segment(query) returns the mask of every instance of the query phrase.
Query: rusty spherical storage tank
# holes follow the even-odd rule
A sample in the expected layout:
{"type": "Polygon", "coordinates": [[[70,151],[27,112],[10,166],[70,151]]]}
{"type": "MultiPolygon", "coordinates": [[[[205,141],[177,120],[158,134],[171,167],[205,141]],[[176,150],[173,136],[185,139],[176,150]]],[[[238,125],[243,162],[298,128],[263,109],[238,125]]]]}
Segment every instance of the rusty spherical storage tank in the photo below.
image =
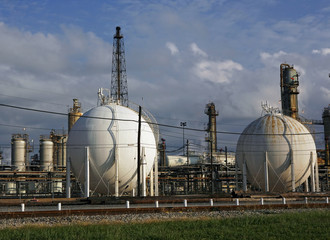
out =
{"type": "Polygon", "coordinates": [[[247,178],[250,184],[256,189],[273,192],[284,192],[291,191],[305,182],[311,173],[311,165],[314,167],[316,159],[316,149],[314,139],[306,127],[296,120],[290,117],[277,113],[267,113],[267,114],[250,123],[242,133],[238,141],[236,153],[236,160],[241,170],[246,169],[247,178]]]}

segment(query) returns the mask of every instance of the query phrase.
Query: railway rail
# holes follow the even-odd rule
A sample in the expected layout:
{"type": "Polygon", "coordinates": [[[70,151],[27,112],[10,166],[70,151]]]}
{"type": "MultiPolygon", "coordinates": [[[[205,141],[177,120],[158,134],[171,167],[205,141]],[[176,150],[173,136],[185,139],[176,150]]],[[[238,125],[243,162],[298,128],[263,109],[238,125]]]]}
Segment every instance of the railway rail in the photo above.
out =
{"type": "Polygon", "coordinates": [[[330,208],[328,198],[302,198],[296,199],[292,198],[270,199],[265,198],[255,199],[218,199],[165,199],[153,201],[149,199],[135,199],[130,202],[122,199],[117,201],[116,203],[99,205],[95,204],[88,204],[77,201],[70,201],[62,203],[59,199],[50,201],[32,202],[21,203],[21,208],[18,204],[9,206],[0,203],[0,219],[19,218],[31,218],[65,216],[80,216],[103,215],[135,214],[154,213],[189,212],[233,211],[255,210],[268,209],[291,209],[314,208],[330,208]]]}

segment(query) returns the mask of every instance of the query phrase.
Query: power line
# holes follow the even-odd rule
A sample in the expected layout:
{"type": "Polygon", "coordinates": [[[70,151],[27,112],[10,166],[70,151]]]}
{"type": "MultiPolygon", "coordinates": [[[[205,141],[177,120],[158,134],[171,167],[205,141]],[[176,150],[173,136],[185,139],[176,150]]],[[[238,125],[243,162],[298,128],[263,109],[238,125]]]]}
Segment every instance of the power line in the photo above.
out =
{"type": "MultiPolygon", "coordinates": [[[[34,127],[30,127],[19,125],[15,125],[0,123],[0,126],[3,126],[17,128],[24,128],[40,130],[50,130],[48,131],[55,130],[52,128],[48,128],[34,127]]],[[[219,145],[235,146],[237,145],[237,141],[234,141],[221,139],[219,142],[219,145]]],[[[170,135],[172,134],[162,133],[161,135],[166,137],[180,139],[182,138],[182,136],[170,135]]],[[[249,145],[254,145],[263,146],[266,144],[259,144],[258,141],[252,141],[254,142],[249,142],[248,146],[249,145]]],[[[71,130],[74,131],[109,131],[107,130],[71,130]]],[[[199,141],[202,139],[198,138],[189,138],[190,140],[194,140],[199,141]]],[[[315,144],[319,144],[324,143],[321,141],[316,141],[315,144]]],[[[188,133],[188,137],[189,136],[199,137],[196,135],[189,135],[188,133]]],[[[174,132],[168,131],[171,133],[177,134],[174,132]]],[[[177,133],[179,135],[179,134],[182,135],[181,131],[180,133],[177,133]]],[[[57,130],[61,130],[62,132],[62,128],[57,130]]],[[[5,144],[0,144],[0,145],[4,145],[5,144]]],[[[193,142],[190,143],[193,144],[193,142]]],[[[307,142],[310,143],[312,142],[307,142]]]]}
{"type": "Polygon", "coordinates": [[[14,96],[8,95],[1,93],[0,94],[2,96],[9,97],[17,99],[21,99],[35,102],[39,102],[40,104],[40,102],[50,104],[61,106],[64,107],[62,106],[68,107],[68,105],[51,102],[49,102],[42,100],[34,99],[23,97],[14,96]]]}
{"type": "MultiPolygon", "coordinates": [[[[22,110],[30,111],[48,114],[58,115],[62,116],[66,116],[69,114],[67,113],[63,113],[51,111],[36,109],[18,106],[0,103],[0,106],[22,110]]],[[[218,134],[239,135],[244,135],[265,136],[274,136],[279,135],[277,136],[281,136],[284,134],[278,133],[243,133],[245,132],[240,133],[236,132],[220,131],[215,132],[218,134]]],[[[128,119],[109,118],[105,117],[100,117],[88,116],[82,115],[81,118],[87,118],[105,120],[114,120],[121,121],[134,122],[138,123],[138,120],[128,119]]],[[[152,122],[142,121],[145,123],[147,123],[151,125],[157,125],[160,127],[165,127],[178,129],[182,129],[182,127],[181,126],[177,126],[165,124],[161,124],[152,122]]],[[[190,128],[186,127],[185,130],[186,131],[206,132],[206,130],[202,129],[190,128]]],[[[309,135],[312,133],[286,133],[285,136],[295,135],[309,135]]],[[[323,134],[323,132],[322,132],[316,132],[312,135],[323,134]]]]}
{"type": "Polygon", "coordinates": [[[4,126],[9,127],[26,129],[27,128],[31,129],[44,130],[53,130],[53,128],[49,129],[51,128],[34,127],[28,127],[20,125],[15,125],[0,123],[0,126],[4,126]]]}

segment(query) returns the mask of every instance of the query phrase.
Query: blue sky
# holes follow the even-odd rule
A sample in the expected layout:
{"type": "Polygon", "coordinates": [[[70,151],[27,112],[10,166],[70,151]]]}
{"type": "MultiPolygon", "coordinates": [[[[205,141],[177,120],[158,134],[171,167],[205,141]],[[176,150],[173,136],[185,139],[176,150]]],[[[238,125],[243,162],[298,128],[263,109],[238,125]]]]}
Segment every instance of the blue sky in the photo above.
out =
{"type": "MultiPolygon", "coordinates": [[[[125,44],[129,99],[143,106],[156,116],[160,123],[179,125],[180,121],[187,121],[189,127],[203,129],[207,120],[203,107],[212,100],[219,112],[218,131],[241,132],[248,123],[261,115],[261,102],[267,100],[273,107],[278,107],[280,98],[279,77],[279,65],[284,62],[294,65],[300,74],[299,109],[306,118],[321,119],[322,111],[330,102],[330,80],[328,76],[330,69],[330,3],[324,0],[312,1],[303,0],[275,1],[268,0],[248,1],[205,0],[199,1],[133,1],[8,1],[0,0],[0,102],[15,105],[61,112],[67,112],[73,98],[79,98],[85,111],[96,105],[98,87],[110,87],[112,43],[115,26],[121,26],[125,44]]],[[[0,123],[15,126],[24,126],[37,143],[39,134],[48,134],[50,129],[67,128],[65,118],[2,108],[0,123]]],[[[16,127],[0,126],[0,143],[3,149],[8,149],[12,133],[22,132],[21,128],[16,127]]],[[[164,136],[173,147],[181,143],[181,133],[164,131],[164,136]]],[[[219,145],[235,149],[237,139],[226,135],[219,135],[219,145]]],[[[197,143],[202,143],[204,137],[192,132],[188,137],[197,143]]]]}

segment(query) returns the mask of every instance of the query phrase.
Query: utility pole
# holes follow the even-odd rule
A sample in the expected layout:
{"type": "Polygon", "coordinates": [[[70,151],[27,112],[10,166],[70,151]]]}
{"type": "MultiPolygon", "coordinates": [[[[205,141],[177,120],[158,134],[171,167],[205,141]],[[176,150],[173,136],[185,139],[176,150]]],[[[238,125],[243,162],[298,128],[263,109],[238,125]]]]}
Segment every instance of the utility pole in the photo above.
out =
{"type": "Polygon", "coordinates": [[[228,172],[228,160],[227,156],[228,158],[227,153],[227,146],[225,146],[225,156],[226,170],[226,177],[227,189],[227,193],[229,193],[229,187],[228,172]]]}
{"type": "Polygon", "coordinates": [[[138,192],[137,194],[140,198],[141,194],[141,190],[140,188],[141,180],[141,119],[142,109],[140,105],[139,107],[139,112],[138,129],[138,137],[137,142],[138,140],[137,159],[137,190],[138,192]]]}
{"type": "Polygon", "coordinates": [[[185,153],[185,148],[184,133],[184,127],[188,124],[185,122],[180,122],[180,126],[182,126],[183,132],[183,157],[185,153]]]}
{"type": "Polygon", "coordinates": [[[187,138],[187,145],[186,143],[187,149],[186,153],[187,155],[187,165],[189,165],[189,141],[187,138]]]}
{"type": "Polygon", "coordinates": [[[161,166],[165,166],[166,164],[166,157],[165,153],[166,147],[165,141],[167,141],[163,138],[161,138],[162,144],[160,149],[161,155],[161,166]]]}
{"type": "MultiPolygon", "coordinates": [[[[189,193],[190,185],[190,179],[189,170],[188,168],[187,175],[187,193],[189,193]]],[[[187,152],[186,150],[187,158],[187,167],[189,164],[189,146],[188,148],[189,142],[187,138],[187,152]]]]}

